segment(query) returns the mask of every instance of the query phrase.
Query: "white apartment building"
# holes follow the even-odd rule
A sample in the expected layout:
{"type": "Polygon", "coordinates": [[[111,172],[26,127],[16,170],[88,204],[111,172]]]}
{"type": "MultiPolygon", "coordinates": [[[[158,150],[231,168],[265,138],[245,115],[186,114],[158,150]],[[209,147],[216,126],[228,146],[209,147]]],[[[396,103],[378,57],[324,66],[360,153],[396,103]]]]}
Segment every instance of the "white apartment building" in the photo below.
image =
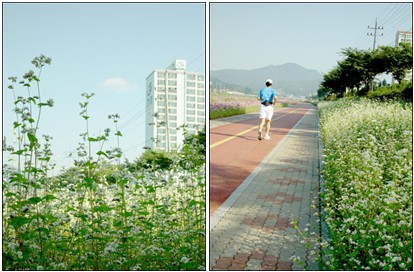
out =
{"type": "MultiPolygon", "coordinates": [[[[408,43],[412,45],[413,39],[412,32],[404,31],[397,31],[396,36],[396,40],[395,45],[396,47],[400,45],[400,43],[408,43]]],[[[408,80],[412,79],[413,75],[413,73],[412,69],[408,71],[405,77],[406,80],[408,80]]],[[[395,81],[394,77],[392,80],[393,84],[395,81]]]]}
{"type": "Polygon", "coordinates": [[[146,131],[145,129],[146,141],[145,146],[148,148],[169,151],[179,149],[184,139],[183,130],[182,126],[185,125],[188,132],[194,133],[205,125],[205,77],[204,73],[192,72],[186,70],[186,60],[175,60],[171,65],[164,69],[155,69],[146,79],[146,131]]]}
{"type": "Polygon", "coordinates": [[[401,43],[408,43],[412,45],[412,32],[402,31],[397,31],[396,38],[396,44],[394,45],[398,46],[401,43]]]}

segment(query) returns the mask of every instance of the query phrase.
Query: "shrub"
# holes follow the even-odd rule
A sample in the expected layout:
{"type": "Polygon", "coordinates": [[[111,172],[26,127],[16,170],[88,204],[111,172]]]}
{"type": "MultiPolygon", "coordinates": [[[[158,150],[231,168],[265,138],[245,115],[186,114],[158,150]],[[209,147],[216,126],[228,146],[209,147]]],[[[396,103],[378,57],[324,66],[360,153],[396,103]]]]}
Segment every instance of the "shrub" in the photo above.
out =
{"type": "Polygon", "coordinates": [[[412,87],[412,81],[408,82],[407,81],[403,81],[403,82],[399,84],[395,84],[388,86],[383,86],[374,90],[374,91],[367,94],[368,98],[378,98],[382,100],[389,100],[393,99],[402,100],[412,101],[413,90],[412,87]]]}

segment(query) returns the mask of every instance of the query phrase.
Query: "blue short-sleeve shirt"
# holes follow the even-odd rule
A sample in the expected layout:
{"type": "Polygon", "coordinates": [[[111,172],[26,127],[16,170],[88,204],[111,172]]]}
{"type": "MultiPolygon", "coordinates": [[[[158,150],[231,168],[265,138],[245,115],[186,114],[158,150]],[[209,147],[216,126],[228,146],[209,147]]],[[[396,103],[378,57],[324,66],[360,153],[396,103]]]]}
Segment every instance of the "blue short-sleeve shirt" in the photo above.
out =
{"type": "Polygon", "coordinates": [[[259,91],[258,96],[261,99],[261,103],[265,102],[267,100],[272,103],[273,103],[274,96],[276,95],[276,91],[273,89],[268,87],[264,87],[266,88],[263,88],[259,91]]]}

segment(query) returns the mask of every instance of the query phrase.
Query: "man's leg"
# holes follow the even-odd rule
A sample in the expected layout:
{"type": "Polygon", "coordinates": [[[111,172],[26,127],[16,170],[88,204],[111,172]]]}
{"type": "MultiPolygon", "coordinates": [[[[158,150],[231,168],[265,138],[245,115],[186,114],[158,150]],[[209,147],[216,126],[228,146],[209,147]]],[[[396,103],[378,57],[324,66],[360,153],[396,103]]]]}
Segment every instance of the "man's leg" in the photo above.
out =
{"type": "Polygon", "coordinates": [[[262,140],[263,137],[262,130],[265,123],[265,118],[261,118],[261,121],[259,126],[258,139],[261,140],[262,140]]]}
{"type": "Polygon", "coordinates": [[[271,120],[266,119],[266,132],[264,138],[265,139],[270,139],[269,133],[270,129],[270,122],[271,120]]]}
{"type": "Polygon", "coordinates": [[[272,120],[267,120],[266,118],[266,133],[268,136],[270,129],[270,121],[272,120]]]}

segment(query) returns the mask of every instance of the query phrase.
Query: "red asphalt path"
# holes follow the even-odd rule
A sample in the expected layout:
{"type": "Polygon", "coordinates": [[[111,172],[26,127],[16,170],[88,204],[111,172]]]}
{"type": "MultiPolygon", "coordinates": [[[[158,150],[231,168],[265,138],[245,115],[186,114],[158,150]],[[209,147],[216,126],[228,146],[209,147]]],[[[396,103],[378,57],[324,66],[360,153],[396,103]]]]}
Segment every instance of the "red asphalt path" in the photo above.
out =
{"type": "Polygon", "coordinates": [[[210,129],[210,197],[210,214],[211,216],[214,212],[251,173],[257,166],[296,124],[312,106],[308,104],[298,104],[291,107],[276,110],[272,119],[270,133],[271,140],[258,140],[258,126],[260,121],[259,117],[250,119],[244,120],[210,129]],[[234,136],[249,129],[253,129],[243,134],[234,136]],[[222,144],[217,144],[222,140],[222,144]],[[230,140],[224,141],[230,137],[230,140]]]}

